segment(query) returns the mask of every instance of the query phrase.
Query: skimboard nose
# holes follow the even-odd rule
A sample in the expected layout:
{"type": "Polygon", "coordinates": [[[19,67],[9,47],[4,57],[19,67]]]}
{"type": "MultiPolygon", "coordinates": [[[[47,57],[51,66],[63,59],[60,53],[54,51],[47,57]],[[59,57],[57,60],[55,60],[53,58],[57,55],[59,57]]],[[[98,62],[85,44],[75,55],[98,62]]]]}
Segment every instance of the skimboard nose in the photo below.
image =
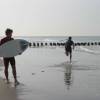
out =
{"type": "Polygon", "coordinates": [[[20,42],[20,46],[22,51],[26,50],[28,48],[29,42],[25,40],[21,40],[20,42]]]}

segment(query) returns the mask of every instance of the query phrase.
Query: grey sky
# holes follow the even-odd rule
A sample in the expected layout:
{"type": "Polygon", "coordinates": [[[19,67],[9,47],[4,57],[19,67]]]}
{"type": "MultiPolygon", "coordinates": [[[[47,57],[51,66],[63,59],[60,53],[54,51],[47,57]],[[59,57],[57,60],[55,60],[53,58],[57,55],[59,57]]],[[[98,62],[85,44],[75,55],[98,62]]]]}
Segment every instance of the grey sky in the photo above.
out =
{"type": "Polygon", "coordinates": [[[15,36],[16,35],[99,35],[100,31],[100,10],[99,12],[100,6],[100,0],[0,0],[0,35],[3,35],[6,28],[8,27],[14,29],[15,36]]]}

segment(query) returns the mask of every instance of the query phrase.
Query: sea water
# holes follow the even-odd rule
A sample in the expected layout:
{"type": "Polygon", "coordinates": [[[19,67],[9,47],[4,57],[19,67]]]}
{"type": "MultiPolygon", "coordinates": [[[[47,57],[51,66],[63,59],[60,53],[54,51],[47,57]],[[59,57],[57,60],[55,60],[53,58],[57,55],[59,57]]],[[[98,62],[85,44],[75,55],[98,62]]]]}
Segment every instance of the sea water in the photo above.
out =
{"type": "MultiPolygon", "coordinates": [[[[23,36],[19,36],[14,38],[20,38],[25,39],[31,42],[38,41],[44,42],[43,41],[47,42],[52,41],[50,42],[56,41],[63,42],[61,41],[65,42],[68,38],[68,36],[25,36],[27,37],[23,36]]],[[[72,36],[73,41],[78,42],[100,42],[100,36],[72,36]]]]}
{"type": "MultiPolygon", "coordinates": [[[[20,70],[22,67],[21,75],[19,79],[25,84],[27,85],[27,87],[25,91],[23,89],[24,93],[26,90],[26,94],[23,96],[21,95],[22,98],[27,100],[31,99],[30,100],[36,99],[34,100],[85,100],[83,99],[90,100],[99,100],[100,98],[100,94],[99,96],[100,90],[100,85],[99,87],[100,81],[100,46],[96,45],[98,46],[93,45],[95,46],[76,46],[74,52],[73,50],[72,62],[70,65],[69,61],[69,57],[66,56],[64,52],[64,47],[56,47],[52,49],[53,48],[29,48],[27,52],[21,57],[17,57],[19,58],[18,63],[21,68],[17,68],[20,70]],[[21,59],[24,59],[24,62],[19,62],[23,60],[21,59]],[[24,66],[25,64],[26,68],[21,66],[24,66]]],[[[54,36],[56,37],[51,36],[49,37],[22,37],[25,39],[31,42],[56,42],[54,41],[60,42],[64,42],[66,41],[68,37],[60,37],[54,36]]],[[[73,36],[72,38],[74,42],[100,42],[100,37],[96,36],[73,36]]]]}
{"type": "MultiPolygon", "coordinates": [[[[30,42],[31,43],[36,42],[34,43],[41,42],[39,43],[43,42],[47,43],[54,42],[58,42],[65,43],[67,41],[68,37],[66,36],[67,37],[63,36],[28,36],[26,37],[22,36],[24,37],[16,37],[14,38],[19,38],[24,39],[30,42]]],[[[72,41],[73,39],[74,43],[83,43],[81,42],[86,43],[93,43],[98,42],[96,43],[100,42],[100,36],[72,36],[72,41]]],[[[76,49],[77,50],[81,51],[79,50],[90,53],[95,53],[99,54],[100,52],[99,53],[100,47],[98,46],[94,46],[96,45],[92,46],[81,46],[76,49]]]]}
{"type": "MultiPolygon", "coordinates": [[[[18,56],[16,56],[16,61],[17,75],[18,79],[21,83],[22,84],[16,87],[17,91],[16,95],[22,100],[85,100],[100,100],[100,46],[98,45],[91,45],[89,46],[76,46],[72,56],[72,63],[69,62],[69,57],[66,56],[65,53],[64,47],[47,48],[47,47],[32,48],[28,48],[22,55],[18,56]]],[[[54,41],[67,41],[65,40],[69,37],[55,37],[52,36],[48,37],[16,37],[14,38],[19,38],[27,40],[31,42],[38,41],[43,41],[47,42],[54,41]]],[[[72,38],[74,42],[100,42],[100,37],[96,36],[92,37],[88,36],[89,37],[83,36],[85,37],[75,37],[73,36],[72,38]]],[[[11,81],[13,82],[13,76],[11,72],[11,70],[9,70],[9,76],[11,81]]],[[[0,76],[4,77],[3,72],[0,76]]]]}

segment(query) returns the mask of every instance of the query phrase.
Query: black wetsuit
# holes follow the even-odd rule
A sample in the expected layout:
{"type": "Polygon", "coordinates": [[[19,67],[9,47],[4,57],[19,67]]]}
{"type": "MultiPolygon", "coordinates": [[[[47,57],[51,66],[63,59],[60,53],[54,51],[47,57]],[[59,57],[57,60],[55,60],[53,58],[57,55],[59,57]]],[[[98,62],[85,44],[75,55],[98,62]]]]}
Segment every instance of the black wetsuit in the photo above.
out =
{"type": "Polygon", "coordinates": [[[68,40],[65,44],[65,48],[66,52],[68,52],[72,53],[72,47],[71,46],[75,43],[71,40],[68,40]]]}

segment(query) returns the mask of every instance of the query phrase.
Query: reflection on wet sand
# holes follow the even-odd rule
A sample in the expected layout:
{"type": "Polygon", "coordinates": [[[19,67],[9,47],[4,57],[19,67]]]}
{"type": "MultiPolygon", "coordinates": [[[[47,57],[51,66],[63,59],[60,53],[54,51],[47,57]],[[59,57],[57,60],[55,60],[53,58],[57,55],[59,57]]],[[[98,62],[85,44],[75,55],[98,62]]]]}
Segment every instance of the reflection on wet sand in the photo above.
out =
{"type": "Polygon", "coordinates": [[[72,83],[72,65],[70,64],[66,64],[64,76],[64,81],[67,86],[68,91],[69,90],[72,83]]]}
{"type": "Polygon", "coordinates": [[[86,66],[85,64],[80,64],[79,62],[75,61],[74,61],[71,63],[67,61],[68,62],[63,62],[58,64],[52,65],[54,66],[48,66],[51,67],[56,67],[56,70],[59,71],[64,72],[64,82],[67,87],[67,89],[70,89],[71,85],[72,87],[73,81],[72,71],[75,70],[87,71],[94,70],[100,70],[100,67],[95,65],[91,65],[91,64],[86,66]],[[58,69],[57,70],[57,68],[58,68],[58,69]]]}
{"type": "Polygon", "coordinates": [[[3,79],[0,78],[0,100],[20,100],[18,92],[16,88],[17,87],[12,87],[11,84],[6,84],[3,79]]]}
{"type": "MultiPolygon", "coordinates": [[[[69,62],[63,62],[63,63],[52,65],[54,66],[48,66],[51,67],[56,67],[57,68],[57,67],[62,69],[63,67],[63,70],[59,70],[59,68],[58,71],[60,71],[64,72],[64,82],[67,87],[67,89],[70,89],[70,87],[72,84],[72,66],[74,65],[69,62]]],[[[57,70],[57,69],[56,69],[56,70],[57,70]]]]}

